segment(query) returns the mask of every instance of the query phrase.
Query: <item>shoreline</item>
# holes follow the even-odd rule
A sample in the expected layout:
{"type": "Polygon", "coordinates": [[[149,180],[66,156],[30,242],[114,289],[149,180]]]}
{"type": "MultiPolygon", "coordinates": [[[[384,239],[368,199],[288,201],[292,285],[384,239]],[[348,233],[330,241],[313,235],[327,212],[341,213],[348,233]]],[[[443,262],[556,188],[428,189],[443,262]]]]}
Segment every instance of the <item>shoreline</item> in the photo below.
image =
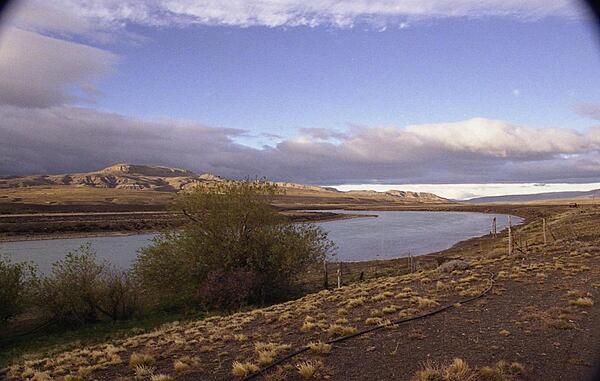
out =
{"type": "MultiPolygon", "coordinates": [[[[75,233],[63,234],[10,237],[6,239],[0,238],[0,246],[4,243],[66,239],[107,237],[123,237],[148,234],[159,234],[162,230],[145,230],[141,231],[122,231],[87,233],[75,233]]],[[[350,274],[374,267],[382,269],[403,267],[409,257],[408,255],[391,258],[386,258],[362,260],[344,260],[338,261],[342,266],[351,269],[350,274]]],[[[296,214],[299,223],[304,222],[326,222],[367,217],[378,218],[377,214],[352,214],[352,210],[342,209],[345,213],[322,212],[303,209],[296,214]]],[[[439,262],[439,258],[450,255],[455,251],[468,246],[475,242],[490,238],[490,232],[461,240],[454,243],[444,249],[411,255],[423,263],[439,262]]],[[[511,211],[512,216],[521,218],[521,223],[512,225],[515,228],[522,228],[532,222],[532,218],[517,214],[511,211]]],[[[465,210],[453,210],[452,212],[461,212],[484,213],[483,211],[465,210]]],[[[502,237],[506,232],[507,228],[497,231],[498,237],[502,237]]],[[[338,262],[336,261],[327,261],[328,265],[335,266],[338,262]]],[[[449,211],[436,209],[428,212],[447,212],[449,211]]],[[[499,213],[494,210],[489,210],[485,213],[499,213]]],[[[378,211],[388,211],[382,209],[378,211]]]]}
{"type": "MultiPolygon", "coordinates": [[[[123,230],[88,232],[71,232],[47,234],[29,234],[0,236],[0,244],[5,243],[54,240],[69,239],[107,237],[121,237],[137,235],[152,234],[160,234],[162,229],[148,229],[146,230],[123,230]]],[[[336,213],[335,214],[316,211],[304,211],[304,214],[310,214],[318,218],[302,218],[302,215],[295,215],[300,217],[296,222],[300,223],[323,222],[327,222],[339,220],[368,217],[377,217],[377,215],[372,215],[336,213]]],[[[294,215],[289,214],[288,216],[294,217],[294,215]]],[[[31,215],[33,218],[35,215],[31,215]]]]}

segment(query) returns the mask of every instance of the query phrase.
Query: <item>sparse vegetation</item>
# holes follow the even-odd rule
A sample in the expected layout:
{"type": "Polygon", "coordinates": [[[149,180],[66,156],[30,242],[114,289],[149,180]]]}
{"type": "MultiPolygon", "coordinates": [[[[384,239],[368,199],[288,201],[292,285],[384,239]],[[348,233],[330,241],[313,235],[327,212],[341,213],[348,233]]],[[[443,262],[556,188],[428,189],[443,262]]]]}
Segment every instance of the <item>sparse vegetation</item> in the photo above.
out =
{"type": "Polygon", "coordinates": [[[436,364],[430,361],[425,363],[422,369],[416,372],[410,381],[513,381],[519,376],[524,374],[525,368],[520,364],[515,362],[511,363],[500,361],[493,367],[472,368],[463,360],[459,358],[455,358],[450,364],[436,364]]]}
{"type": "MultiPolygon", "coordinates": [[[[525,354],[521,361],[529,368],[541,366],[530,361],[524,350],[538,344],[549,359],[542,366],[553,367],[550,358],[554,359],[552,349],[565,344],[562,331],[542,332],[551,329],[588,328],[591,309],[570,304],[580,298],[596,298],[598,289],[588,280],[598,275],[597,261],[600,251],[585,243],[576,242],[530,249],[527,256],[516,258],[499,255],[486,247],[477,241],[473,248],[463,249],[462,255],[469,256],[470,269],[442,273],[434,265],[409,274],[398,274],[346,285],[340,289],[320,291],[286,303],[231,314],[210,316],[200,320],[174,322],[146,332],[139,330],[133,331],[124,338],[113,339],[111,349],[96,345],[88,345],[65,352],[25,358],[10,368],[16,379],[32,379],[34,372],[56,380],[68,375],[79,381],[79,369],[91,369],[90,379],[100,379],[117,374],[132,380],[137,372],[127,364],[133,353],[152,354],[155,363],[138,366],[146,370],[143,380],[155,375],[179,374],[184,378],[215,380],[244,376],[307,344],[309,350],[265,374],[265,379],[277,380],[302,377],[295,365],[308,362],[316,367],[312,378],[338,378],[346,375],[334,360],[343,355],[369,365],[382,356],[394,367],[394,376],[407,380],[414,370],[400,368],[406,364],[400,353],[408,344],[414,352],[426,356],[431,345],[447,345],[450,350],[469,350],[469,346],[461,346],[465,341],[475,339],[470,332],[478,332],[478,345],[496,358],[502,356],[504,345],[513,346],[525,354]],[[449,310],[441,315],[394,327],[391,321],[428,312],[437,306],[456,305],[466,295],[477,295],[487,287],[490,273],[503,273],[507,276],[496,280],[491,296],[462,306],[460,311],[449,310]],[[369,333],[332,348],[323,341],[381,324],[391,331],[369,333]],[[456,332],[466,333],[453,340],[439,335],[450,323],[456,332]],[[521,295],[521,289],[532,297],[515,306],[503,303],[521,295]],[[494,315],[501,308],[516,308],[509,320],[501,313],[494,315]],[[553,344],[546,347],[537,339],[551,334],[553,344]],[[195,364],[185,358],[192,353],[198,357],[195,364]],[[503,328],[511,333],[505,340],[499,333],[503,328]],[[549,287],[553,287],[552,298],[545,298],[549,287]],[[316,358],[326,363],[326,367],[317,365],[316,358]],[[518,284],[508,276],[518,275],[518,284]],[[538,274],[545,274],[543,286],[538,274]],[[429,282],[422,283],[421,278],[430,278],[429,282]],[[331,351],[334,356],[324,356],[331,351]]],[[[444,374],[454,375],[447,380],[459,380],[464,376],[469,380],[493,381],[518,380],[526,367],[517,363],[503,362],[487,367],[469,366],[466,362],[442,364],[431,362],[429,372],[436,380],[445,380],[444,374]]],[[[465,351],[464,355],[473,365],[485,364],[488,357],[465,351]]],[[[381,380],[392,374],[386,370],[373,369],[373,378],[382,373],[381,380]]],[[[571,359],[569,363],[586,364],[587,359],[571,359]]],[[[486,239],[485,246],[496,242],[486,239]]],[[[555,367],[550,372],[563,372],[555,367]]]]}

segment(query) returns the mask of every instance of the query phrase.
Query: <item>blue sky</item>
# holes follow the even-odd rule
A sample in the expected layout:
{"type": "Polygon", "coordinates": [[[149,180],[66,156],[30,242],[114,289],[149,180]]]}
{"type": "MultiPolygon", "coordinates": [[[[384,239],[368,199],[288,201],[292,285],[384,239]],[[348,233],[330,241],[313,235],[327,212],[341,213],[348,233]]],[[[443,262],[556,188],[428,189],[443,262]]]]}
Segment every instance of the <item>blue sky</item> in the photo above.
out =
{"type": "MultiPolygon", "coordinates": [[[[293,136],[299,128],[315,127],[341,130],[351,125],[402,125],[456,121],[478,116],[536,126],[589,127],[589,120],[573,112],[573,104],[600,99],[600,76],[595,74],[600,66],[600,51],[594,29],[586,22],[553,18],[530,22],[497,18],[477,20],[452,19],[418,23],[405,29],[391,28],[381,31],[369,25],[349,29],[297,27],[293,28],[198,26],[187,28],[139,28],[133,29],[150,40],[144,44],[120,46],[115,50],[122,57],[116,73],[102,81],[100,89],[105,93],[94,106],[138,117],[165,116],[201,121],[209,125],[252,130],[250,136],[262,133],[293,136]]],[[[261,136],[244,138],[249,144],[276,143],[277,139],[261,136]]]]}
{"type": "Polygon", "coordinates": [[[31,0],[15,2],[4,18],[0,34],[0,128],[0,175],[92,170],[119,161],[177,166],[233,177],[266,176],[273,179],[321,184],[387,184],[521,182],[600,182],[600,36],[581,3],[567,0],[491,1],[481,4],[466,0],[393,0],[336,2],[332,0],[296,1],[233,2],[172,0],[124,1],[102,0],[86,3],[68,0],[49,2],[31,0]]]}

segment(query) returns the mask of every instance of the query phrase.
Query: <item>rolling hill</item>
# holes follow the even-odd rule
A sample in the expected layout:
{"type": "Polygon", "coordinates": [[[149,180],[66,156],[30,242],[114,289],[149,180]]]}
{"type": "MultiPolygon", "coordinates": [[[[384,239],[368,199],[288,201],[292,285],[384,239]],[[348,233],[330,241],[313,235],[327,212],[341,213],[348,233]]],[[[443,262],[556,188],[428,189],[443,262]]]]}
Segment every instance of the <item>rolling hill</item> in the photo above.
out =
{"type": "MultiPolygon", "coordinates": [[[[159,166],[138,165],[118,163],[94,172],[50,175],[10,176],[0,177],[0,193],[10,191],[11,198],[20,198],[19,194],[26,195],[38,189],[50,189],[60,193],[61,191],[77,189],[79,193],[83,192],[87,189],[109,189],[117,191],[136,191],[127,194],[147,197],[149,192],[175,193],[201,183],[214,183],[231,181],[212,174],[197,174],[189,170],[159,166]]],[[[284,190],[287,198],[292,197],[309,198],[374,200],[388,202],[415,203],[446,203],[449,201],[432,193],[420,192],[409,192],[393,190],[385,192],[365,191],[353,191],[343,192],[331,188],[285,182],[276,182],[278,186],[284,190]]]]}
{"type": "Polygon", "coordinates": [[[590,200],[596,198],[600,198],[600,189],[595,189],[597,190],[585,191],[548,192],[535,194],[520,194],[514,195],[492,196],[474,198],[466,201],[469,203],[500,203],[523,202],[539,202],[546,201],[569,200],[575,201],[580,200],[590,200]]]}

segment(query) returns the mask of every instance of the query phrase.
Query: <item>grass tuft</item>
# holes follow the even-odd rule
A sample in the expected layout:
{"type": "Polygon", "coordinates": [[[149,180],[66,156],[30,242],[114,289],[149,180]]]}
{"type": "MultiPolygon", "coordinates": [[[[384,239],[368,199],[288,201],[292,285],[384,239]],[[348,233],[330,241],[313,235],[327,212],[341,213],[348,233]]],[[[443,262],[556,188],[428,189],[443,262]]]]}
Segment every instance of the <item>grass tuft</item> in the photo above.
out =
{"type": "Polygon", "coordinates": [[[325,354],[330,353],[332,347],[331,345],[321,341],[317,341],[319,342],[311,342],[307,345],[312,352],[316,353],[325,354]]]}
{"type": "Polygon", "coordinates": [[[259,370],[259,368],[257,365],[248,362],[242,363],[238,361],[234,361],[232,364],[232,369],[231,373],[236,377],[244,377],[255,372],[259,370]]]}
{"type": "Polygon", "coordinates": [[[129,364],[131,368],[135,368],[141,365],[148,366],[152,366],[155,362],[155,360],[153,356],[149,354],[139,353],[135,352],[131,354],[129,364]]]}
{"type": "Polygon", "coordinates": [[[578,298],[570,301],[571,306],[572,305],[584,307],[590,307],[594,305],[593,299],[589,297],[580,297],[578,298]]]}
{"type": "Polygon", "coordinates": [[[307,379],[312,378],[314,377],[318,367],[319,363],[309,361],[305,361],[296,365],[298,372],[302,378],[307,379]]]}

